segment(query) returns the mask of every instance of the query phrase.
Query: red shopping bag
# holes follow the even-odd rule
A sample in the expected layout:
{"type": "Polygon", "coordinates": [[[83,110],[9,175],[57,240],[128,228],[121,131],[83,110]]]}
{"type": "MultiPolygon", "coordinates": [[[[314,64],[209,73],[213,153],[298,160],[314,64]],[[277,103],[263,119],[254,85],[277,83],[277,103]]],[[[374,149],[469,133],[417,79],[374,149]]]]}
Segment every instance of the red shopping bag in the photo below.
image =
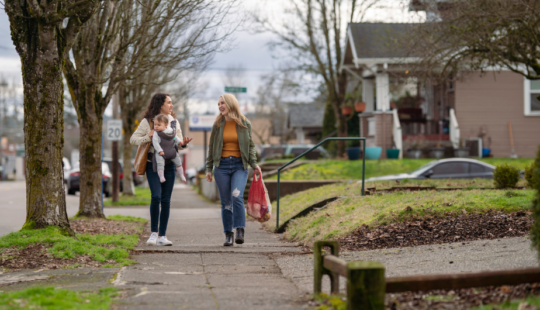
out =
{"type": "Polygon", "coordinates": [[[256,174],[254,174],[249,193],[247,205],[247,214],[260,222],[265,222],[269,220],[271,216],[271,208],[270,201],[267,190],[262,179],[262,174],[257,178],[256,174]]]}

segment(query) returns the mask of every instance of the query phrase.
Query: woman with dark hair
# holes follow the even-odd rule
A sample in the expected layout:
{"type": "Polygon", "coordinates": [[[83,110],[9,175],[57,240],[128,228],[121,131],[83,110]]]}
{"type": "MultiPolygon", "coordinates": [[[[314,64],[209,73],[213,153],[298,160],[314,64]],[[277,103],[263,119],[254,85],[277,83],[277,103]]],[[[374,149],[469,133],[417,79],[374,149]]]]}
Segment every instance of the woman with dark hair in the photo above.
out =
{"type": "MultiPolygon", "coordinates": [[[[154,153],[154,148],[150,145],[148,156],[148,162],[146,166],[146,173],[148,182],[151,192],[151,203],[150,207],[151,225],[151,234],[147,242],[148,245],[171,246],[172,242],[167,239],[166,232],[170,210],[170,202],[176,175],[176,168],[174,163],[170,160],[165,160],[164,174],[166,181],[161,183],[157,171],[155,171],[152,163],[154,156],[161,156],[154,153]]],[[[142,120],[130,139],[131,145],[139,145],[152,142],[152,138],[155,133],[153,127],[155,117],[160,114],[164,114],[168,116],[169,121],[167,127],[172,129],[176,134],[175,138],[179,141],[178,145],[184,149],[192,139],[182,136],[180,125],[173,110],[172,100],[168,94],[156,93],[152,98],[142,120]]]]}

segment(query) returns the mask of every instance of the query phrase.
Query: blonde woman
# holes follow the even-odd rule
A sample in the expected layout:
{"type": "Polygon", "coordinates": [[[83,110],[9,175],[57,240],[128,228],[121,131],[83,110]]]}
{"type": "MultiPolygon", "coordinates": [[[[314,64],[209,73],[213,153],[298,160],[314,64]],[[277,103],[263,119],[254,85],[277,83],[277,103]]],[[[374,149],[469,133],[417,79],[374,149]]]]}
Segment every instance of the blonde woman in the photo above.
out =
{"type": "Polygon", "coordinates": [[[212,170],[214,174],[221,201],[221,212],[224,231],[226,238],[224,246],[232,246],[234,237],[233,229],[236,229],[236,237],[234,241],[238,244],[244,243],[245,215],[245,210],[243,196],[248,176],[248,166],[252,167],[258,176],[261,172],[257,163],[255,146],[252,137],[251,122],[241,113],[237,99],[232,94],[223,94],[218,101],[219,114],[213,126],[210,138],[208,154],[206,162],[206,178],[208,182],[212,182],[212,170]]]}

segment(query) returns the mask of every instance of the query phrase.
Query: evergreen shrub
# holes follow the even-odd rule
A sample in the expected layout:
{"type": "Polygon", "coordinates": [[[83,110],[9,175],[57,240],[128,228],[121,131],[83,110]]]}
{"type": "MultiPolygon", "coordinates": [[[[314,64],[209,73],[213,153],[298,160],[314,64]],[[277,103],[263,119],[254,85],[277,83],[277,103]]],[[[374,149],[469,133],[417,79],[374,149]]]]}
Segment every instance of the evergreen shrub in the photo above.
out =
{"type": "MultiPolygon", "coordinates": [[[[540,181],[538,182],[534,182],[533,189],[536,190],[535,196],[532,202],[531,210],[532,208],[533,217],[535,221],[531,227],[531,237],[533,245],[537,250],[539,254],[540,259],[540,181]]],[[[539,146],[534,164],[533,172],[533,176],[536,180],[540,180],[540,144],[539,146]]]]}
{"type": "Polygon", "coordinates": [[[495,187],[500,189],[503,188],[514,188],[517,184],[519,180],[520,172],[518,168],[511,166],[507,164],[503,164],[496,167],[494,171],[494,179],[495,187]]]}
{"type": "Polygon", "coordinates": [[[535,188],[535,184],[539,181],[539,178],[533,174],[536,167],[535,162],[533,162],[526,166],[525,167],[525,178],[527,183],[527,187],[530,188],[535,188]]]}

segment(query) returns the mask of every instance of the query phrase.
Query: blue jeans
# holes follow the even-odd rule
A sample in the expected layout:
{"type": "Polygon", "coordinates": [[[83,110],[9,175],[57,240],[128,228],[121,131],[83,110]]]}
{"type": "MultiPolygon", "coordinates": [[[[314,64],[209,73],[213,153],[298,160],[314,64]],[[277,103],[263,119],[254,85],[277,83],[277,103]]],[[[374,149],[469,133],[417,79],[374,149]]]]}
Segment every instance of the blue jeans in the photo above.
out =
{"type": "Polygon", "coordinates": [[[167,182],[161,183],[157,172],[153,171],[152,163],[148,162],[146,168],[146,173],[148,182],[151,192],[151,203],[150,207],[151,227],[151,232],[158,232],[159,236],[165,236],[170,212],[170,207],[171,197],[174,186],[176,174],[175,173],[176,169],[175,164],[171,162],[165,165],[164,176],[167,182]],[[160,208],[160,203],[161,205],[161,211],[160,208]]]}
{"type": "Polygon", "coordinates": [[[233,231],[233,229],[240,228],[245,228],[245,210],[243,196],[247,181],[248,175],[248,170],[243,167],[242,159],[237,157],[222,157],[219,166],[214,169],[214,176],[219,193],[221,202],[221,211],[224,233],[233,231]]]}

